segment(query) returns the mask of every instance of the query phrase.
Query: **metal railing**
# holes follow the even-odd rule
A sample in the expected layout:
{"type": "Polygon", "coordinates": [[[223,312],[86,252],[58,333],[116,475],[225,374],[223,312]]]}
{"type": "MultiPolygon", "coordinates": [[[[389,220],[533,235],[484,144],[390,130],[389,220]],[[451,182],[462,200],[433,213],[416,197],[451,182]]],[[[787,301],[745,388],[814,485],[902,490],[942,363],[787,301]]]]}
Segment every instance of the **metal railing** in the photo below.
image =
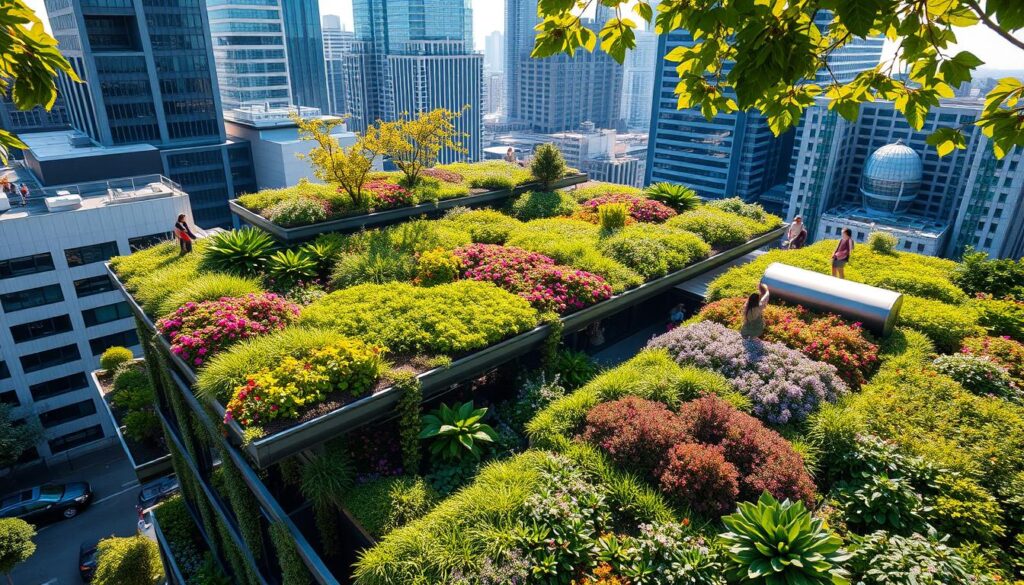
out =
{"type": "Polygon", "coordinates": [[[41,188],[39,193],[30,194],[35,200],[40,194],[43,198],[72,195],[76,195],[84,199],[88,198],[105,197],[108,202],[124,202],[185,193],[179,184],[162,175],[156,174],[145,175],[59,186],[41,188]]]}

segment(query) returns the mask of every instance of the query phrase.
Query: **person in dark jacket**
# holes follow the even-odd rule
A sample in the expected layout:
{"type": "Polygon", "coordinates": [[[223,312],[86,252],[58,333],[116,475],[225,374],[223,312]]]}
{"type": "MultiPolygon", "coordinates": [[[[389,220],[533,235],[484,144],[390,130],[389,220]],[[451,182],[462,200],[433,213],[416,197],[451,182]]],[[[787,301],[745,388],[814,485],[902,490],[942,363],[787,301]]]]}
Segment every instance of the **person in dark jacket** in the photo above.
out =
{"type": "Polygon", "coordinates": [[[185,214],[180,214],[177,218],[174,228],[175,235],[179,242],[180,248],[180,255],[184,255],[192,251],[192,243],[197,237],[191,230],[187,222],[185,214]]]}
{"type": "Polygon", "coordinates": [[[832,257],[832,276],[842,279],[845,279],[844,269],[850,260],[854,244],[852,237],[852,231],[848,228],[842,229],[842,236],[832,257]]]}

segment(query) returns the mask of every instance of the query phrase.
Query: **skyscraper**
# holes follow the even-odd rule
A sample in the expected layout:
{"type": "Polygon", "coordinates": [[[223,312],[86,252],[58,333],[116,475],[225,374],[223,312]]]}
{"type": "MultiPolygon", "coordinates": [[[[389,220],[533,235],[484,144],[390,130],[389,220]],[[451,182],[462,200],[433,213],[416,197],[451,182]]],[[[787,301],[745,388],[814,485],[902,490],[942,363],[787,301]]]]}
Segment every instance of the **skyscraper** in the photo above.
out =
{"type": "MultiPolygon", "coordinates": [[[[540,20],[537,14],[537,0],[507,0],[505,7],[505,47],[506,111],[508,119],[527,123],[532,130],[548,133],[575,129],[581,122],[590,121],[600,128],[617,127],[619,120],[623,78],[623,68],[603,52],[577,52],[575,57],[557,55],[543,59],[531,59],[530,54],[534,46],[535,26],[540,20]]],[[[593,20],[587,24],[592,28],[600,28],[608,15],[606,8],[600,5],[593,20]]]]}
{"type": "Polygon", "coordinates": [[[487,72],[491,74],[501,74],[504,70],[505,53],[504,44],[504,34],[500,31],[493,31],[485,37],[484,58],[484,67],[487,72]]]}
{"type": "Polygon", "coordinates": [[[622,100],[620,116],[629,128],[645,132],[649,129],[651,118],[651,104],[654,88],[656,64],[658,57],[658,36],[652,31],[636,31],[636,47],[628,52],[624,63],[622,100]]]}
{"type": "Polygon", "coordinates": [[[351,53],[354,39],[354,32],[343,30],[340,18],[336,15],[324,15],[322,19],[323,45],[327,84],[328,107],[326,113],[340,115],[348,113],[348,108],[345,99],[345,85],[344,56],[351,53]]]}
{"type": "Polygon", "coordinates": [[[229,110],[242,106],[267,104],[271,107],[287,107],[293,102],[289,79],[288,61],[285,44],[285,28],[281,7],[277,0],[268,2],[244,1],[243,5],[223,0],[210,0],[207,5],[219,86],[223,108],[229,110]]]}
{"type": "MultiPolygon", "coordinates": [[[[197,224],[206,227],[231,224],[231,217],[226,202],[230,198],[253,187],[250,145],[226,140],[219,94],[213,68],[214,58],[207,15],[201,4],[190,0],[79,2],[45,0],[51,27],[60,47],[83,82],[79,85],[62,76],[58,81],[73,125],[101,146],[149,144],[159,148],[165,174],[188,191],[197,224]]],[[[129,168],[121,176],[133,174],[129,168]]]]}
{"type": "Polygon", "coordinates": [[[455,111],[470,106],[456,122],[457,130],[468,135],[465,143],[469,153],[442,152],[441,161],[478,160],[481,155],[483,56],[473,51],[471,0],[353,0],[356,41],[343,61],[347,106],[351,112],[350,127],[361,131],[378,119],[391,120],[404,113],[412,114],[443,107],[455,111]]]}
{"type": "MultiPolygon", "coordinates": [[[[746,200],[755,200],[772,187],[785,183],[792,155],[792,132],[778,138],[771,133],[763,116],[755,111],[716,115],[710,122],[696,109],[678,110],[674,89],[679,81],[674,64],[665,61],[664,56],[678,46],[693,46],[694,42],[688,31],[678,30],[659,37],[646,183],[665,181],[684,184],[693,188],[702,196],[712,198],[738,196],[746,200]]],[[[818,73],[817,80],[831,79],[830,69],[840,82],[850,81],[859,71],[873,67],[879,63],[884,38],[857,39],[836,51],[829,57],[829,66],[818,73]]],[[[814,20],[819,27],[825,28],[832,19],[831,13],[822,10],[814,20]]],[[[731,69],[731,62],[722,66],[726,75],[731,69]]]]}
{"type": "Polygon", "coordinates": [[[280,0],[284,24],[288,58],[289,77],[291,85],[293,103],[297,106],[319,108],[323,113],[329,109],[323,40],[318,0],[280,0]]]}

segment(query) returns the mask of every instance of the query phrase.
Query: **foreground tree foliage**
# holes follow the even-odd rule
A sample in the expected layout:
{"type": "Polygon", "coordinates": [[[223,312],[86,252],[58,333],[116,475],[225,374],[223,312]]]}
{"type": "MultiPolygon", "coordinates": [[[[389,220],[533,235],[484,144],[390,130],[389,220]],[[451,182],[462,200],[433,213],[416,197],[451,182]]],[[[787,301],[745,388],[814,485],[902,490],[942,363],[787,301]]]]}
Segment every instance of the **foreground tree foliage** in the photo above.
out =
{"type": "MultiPolygon", "coordinates": [[[[829,108],[849,120],[857,120],[860,104],[878,99],[892,100],[913,129],[920,130],[930,109],[971,76],[983,62],[970,52],[954,50],[958,31],[973,27],[987,27],[1001,36],[1024,57],[1024,40],[1014,37],[1024,26],[1024,1],[1007,0],[663,0],[654,12],[650,0],[539,0],[540,22],[532,57],[545,57],[560,53],[572,55],[579,49],[595,51],[600,36],[600,49],[621,63],[636,43],[634,31],[639,22],[628,13],[631,3],[633,15],[652,24],[660,36],[678,30],[688,30],[695,41],[692,47],[676,47],[665,58],[675,63],[680,80],[675,89],[679,109],[698,108],[709,119],[720,112],[761,110],[776,136],[797,125],[803,111],[821,95],[828,99],[829,108]],[[813,84],[817,70],[828,69],[828,57],[856,39],[883,34],[898,45],[894,58],[860,74],[848,83],[813,84]],[[599,3],[616,11],[598,33],[587,28],[579,15],[599,3]],[[835,15],[824,31],[814,24],[815,16],[825,10],[835,15]],[[733,62],[732,70],[725,71],[726,62],[733,62]],[[896,78],[906,72],[906,81],[896,78]]],[[[987,95],[983,114],[975,123],[991,141],[995,155],[1001,158],[1014,146],[1024,147],[1024,83],[1014,78],[1003,78],[987,95]]],[[[943,127],[928,137],[941,156],[966,145],[963,128],[943,127]]]]}
{"type": "MultiPolygon", "coordinates": [[[[4,0],[0,6],[0,92],[9,96],[17,108],[24,110],[43,105],[48,111],[54,104],[57,94],[55,78],[59,71],[76,81],[80,81],[68,62],[57,49],[57,41],[45,31],[43,24],[33,11],[23,0],[4,0]]],[[[0,128],[0,163],[7,164],[9,148],[25,148],[24,144],[13,134],[0,128]]]]}
{"type": "Polygon", "coordinates": [[[163,567],[156,542],[142,535],[124,538],[117,537],[101,540],[97,548],[97,568],[92,584],[97,585],[154,585],[163,581],[163,567]]]}
{"type": "Polygon", "coordinates": [[[336,128],[344,124],[348,117],[304,119],[293,114],[292,121],[298,125],[301,139],[315,141],[317,145],[301,158],[308,158],[313,168],[315,177],[322,181],[336,184],[349,195],[355,207],[363,207],[366,202],[366,196],[363,192],[363,187],[373,168],[374,159],[383,154],[383,144],[373,135],[357,135],[356,144],[344,149],[333,134],[336,128]]]}
{"type": "Polygon", "coordinates": [[[0,522],[0,573],[7,575],[8,582],[13,585],[13,580],[10,574],[16,565],[30,558],[35,551],[36,547],[32,540],[36,533],[32,525],[20,519],[14,518],[2,518],[0,522]]]}
{"type": "Polygon", "coordinates": [[[366,136],[382,145],[384,151],[399,170],[403,171],[406,187],[413,187],[418,183],[421,171],[436,164],[442,150],[447,149],[464,154],[468,152],[461,142],[467,135],[457,130],[455,122],[462,114],[443,108],[413,114],[402,113],[393,121],[379,121],[367,130],[366,136]]]}
{"type": "Polygon", "coordinates": [[[0,404],[0,469],[14,465],[25,451],[33,446],[42,438],[43,430],[37,418],[33,416],[26,418],[24,422],[19,422],[11,415],[12,408],[8,403],[0,404]]]}

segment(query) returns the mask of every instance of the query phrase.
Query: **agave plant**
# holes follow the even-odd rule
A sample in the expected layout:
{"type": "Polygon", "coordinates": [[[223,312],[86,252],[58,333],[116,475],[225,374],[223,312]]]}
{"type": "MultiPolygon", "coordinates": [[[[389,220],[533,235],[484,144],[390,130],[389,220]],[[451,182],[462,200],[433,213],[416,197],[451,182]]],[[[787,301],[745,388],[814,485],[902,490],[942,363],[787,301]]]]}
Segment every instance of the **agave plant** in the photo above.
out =
{"type": "Polygon", "coordinates": [[[695,191],[683,185],[662,182],[652,184],[645,189],[644,194],[650,199],[659,201],[671,207],[680,213],[694,209],[700,204],[700,200],[695,191]]]}
{"type": "Polygon", "coordinates": [[[729,531],[719,536],[728,548],[726,552],[730,567],[730,576],[740,582],[765,585],[786,584],[801,585],[848,584],[847,574],[840,566],[851,557],[842,548],[842,540],[830,531],[821,519],[813,518],[802,502],[778,501],[766,490],[756,503],[740,503],[736,513],[721,518],[729,531]]]}
{"type": "Polygon", "coordinates": [[[256,276],[265,265],[275,244],[273,239],[264,232],[253,228],[245,228],[240,230],[226,231],[211,238],[211,242],[204,251],[203,264],[216,271],[232,273],[244,276],[256,276]]]}
{"type": "Polygon", "coordinates": [[[442,403],[438,409],[422,418],[423,427],[419,439],[432,439],[430,449],[432,454],[447,460],[457,460],[468,454],[472,455],[475,459],[479,459],[482,451],[481,444],[492,444],[497,438],[495,431],[488,425],[480,422],[486,413],[488,408],[474,409],[472,401],[463,403],[457,403],[452,407],[442,403]]]}
{"type": "Polygon", "coordinates": [[[334,264],[341,252],[340,246],[335,242],[327,240],[311,242],[304,245],[299,249],[315,261],[318,270],[322,273],[326,274],[334,264]]]}
{"type": "Polygon", "coordinates": [[[268,272],[278,290],[289,290],[301,281],[311,280],[317,276],[318,270],[317,262],[306,252],[302,250],[281,250],[272,255],[268,262],[268,272]]]}

